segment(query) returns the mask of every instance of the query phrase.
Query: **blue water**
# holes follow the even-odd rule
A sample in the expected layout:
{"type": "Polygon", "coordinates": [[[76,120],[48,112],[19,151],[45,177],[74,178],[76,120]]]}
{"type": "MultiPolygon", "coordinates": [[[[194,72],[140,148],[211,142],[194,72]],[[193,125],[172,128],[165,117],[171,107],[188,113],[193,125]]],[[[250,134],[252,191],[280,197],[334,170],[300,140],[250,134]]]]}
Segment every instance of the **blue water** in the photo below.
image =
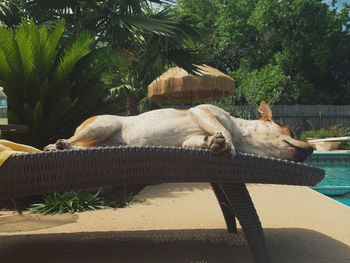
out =
{"type": "Polygon", "coordinates": [[[313,162],[312,164],[313,166],[318,167],[325,170],[326,174],[325,178],[317,185],[320,186],[349,186],[350,188],[350,163],[329,163],[313,162]]]}
{"type": "Polygon", "coordinates": [[[325,178],[313,189],[321,193],[331,197],[335,200],[344,204],[350,207],[350,162],[321,162],[310,162],[313,166],[318,167],[325,170],[326,174],[325,178]]]}

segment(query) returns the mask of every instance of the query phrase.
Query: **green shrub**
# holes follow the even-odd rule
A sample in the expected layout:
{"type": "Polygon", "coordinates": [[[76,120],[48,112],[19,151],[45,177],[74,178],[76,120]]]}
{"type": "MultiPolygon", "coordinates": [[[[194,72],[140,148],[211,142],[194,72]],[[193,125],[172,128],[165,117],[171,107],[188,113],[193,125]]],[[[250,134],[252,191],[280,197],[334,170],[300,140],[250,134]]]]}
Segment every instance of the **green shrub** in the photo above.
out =
{"type": "Polygon", "coordinates": [[[52,194],[45,197],[43,203],[33,204],[31,208],[30,207],[30,212],[34,213],[47,214],[56,214],[82,212],[92,210],[103,209],[109,207],[104,200],[99,197],[99,193],[95,194],[88,193],[82,192],[76,192],[72,191],[70,192],[66,192],[61,194],[57,193],[52,194]]]}
{"type": "Polygon", "coordinates": [[[234,96],[230,96],[221,100],[212,102],[212,104],[221,108],[229,113],[230,113],[231,116],[238,118],[246,119],[248,120],[257,119],[258,117],[257,111],[256,114],[249,111],[250,110],[243,109],[239,109],[235,108],[235,105],[234,96]]]}
{"type": "Polygon", "coordinates": [[[231,77],[236,80],[236,88],[234,97],[239,100],[243,100],[249,105],[258,105],[262,100],[266,101],[270,104],[275,104],[281,101],[286,101],[296,99],[298,95],[296,90],[292,89],[292,87],[287,88],[288,78],[284,73],[281,67],[277,65],[269,64],[259,70],[246,69],[242,67],[238,70],[230,73],[231,77]]]}
{"type": "Polygon", "coordinates": [[[24,21],[14,30],[0,27],[0,83],[8,97],[9,109],[9,122],[13,124],[22,124],[30,126],[30,132],[23,142],[39,147],[45,146],[49,143],[72,133],[73,129],[84,119],[96,114],[116,111],[117,106],[104,99],[108,93],[107,87],[100,82],[100,76],[111,64],[114,58],[107,49],[97,49],[93,47],[94,37],[88,33],[82,31],[74,37],[65,37],[65,23],[61,21],[50,27],[38,26],[32,21],[24,21]]]}
{"type": "Polygon", "coordinates": [[[129,192],[127,188],[127,186],[123,186],[122,195],[119,201],[120,203],[120,207],[125,207],[129,205],[133,200],[135,196],[136,195],[132,192],[129,192]]]}

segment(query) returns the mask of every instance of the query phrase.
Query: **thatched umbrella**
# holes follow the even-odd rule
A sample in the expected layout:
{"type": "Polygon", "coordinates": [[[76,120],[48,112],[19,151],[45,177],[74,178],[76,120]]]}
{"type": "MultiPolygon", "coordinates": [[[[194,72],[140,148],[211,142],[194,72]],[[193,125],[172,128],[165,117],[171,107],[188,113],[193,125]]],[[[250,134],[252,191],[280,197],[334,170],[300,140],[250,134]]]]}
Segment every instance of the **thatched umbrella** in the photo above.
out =
{"type": "Polygon", "coordinates": [[[177,67],[171,68],[156,79],[148,86],[148,96],[151,101],[169,104],[194,104],[222,98],[232,95],[234,86],[234,80],[228,76],[216,69],[206,65],[198,66],[198,75],[193,75],[181,68],[177,67]]]}

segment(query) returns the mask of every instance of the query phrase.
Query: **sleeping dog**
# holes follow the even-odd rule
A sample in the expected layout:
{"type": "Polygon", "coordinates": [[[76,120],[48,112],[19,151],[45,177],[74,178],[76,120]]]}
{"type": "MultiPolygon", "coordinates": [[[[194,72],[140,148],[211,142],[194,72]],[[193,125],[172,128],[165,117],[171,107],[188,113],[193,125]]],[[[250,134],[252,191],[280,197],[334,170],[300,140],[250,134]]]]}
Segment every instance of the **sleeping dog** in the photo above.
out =
{"type": "Polygon", "coordinates": [[[58,140],[55,144],[51,144],[45,147],[46,151],[80,148],[86,148],[102,146],[118,146],[122,145],[141,146],[173,146],[209,149],[216,153],[234,158],[236,152],[241,152],[296,161],[302,161],[314,151],[311,145],[293,138],[293,134],[288,127],[279,125],[272,121],[272,112],[267,103],[262,102],[258,110],[262,117],[258,120],[247,120],[232,117],[225,111],[218,107],[207,104],[194,107],[187,110],[169,109],[161,109],[148,112],[135,116],[126,117],[110,115],[95,116],[86,120],[77,128],[75,133],[71,138],[58,140]]]}

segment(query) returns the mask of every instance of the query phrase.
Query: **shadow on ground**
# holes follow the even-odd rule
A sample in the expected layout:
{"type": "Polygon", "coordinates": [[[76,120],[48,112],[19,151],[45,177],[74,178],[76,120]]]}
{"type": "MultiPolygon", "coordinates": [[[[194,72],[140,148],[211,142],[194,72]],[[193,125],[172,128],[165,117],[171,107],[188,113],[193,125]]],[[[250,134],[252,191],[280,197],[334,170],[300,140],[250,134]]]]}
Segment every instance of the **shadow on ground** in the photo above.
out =
{"type": "Polygon", "coordinates": [[[10,232],[31,231],[49,228],[77,222],[79,216],[75,214],[70,214],[65,214],[50,215],[28,214],[18,214],[7,216],[0,216],[0,232],[10,232]]]}
{"type": "Polygon", "coordinates": [[[167,184],[160,184],[158,189],[156,187],[156,191],[153,191],[153,188],[149,189],[148,188],[145,192],[146,196],[151,196],[151,198],[173,198],[188,195],[190,191],[191,192],[198,191],[207,191],[211,189],[210,184],[208,183],[197,183],[193,184],[183,183],[169,183],[167,184]],[[159,188],[160,188],[162,189],[160,191],[159,188]]]}
{"type": "MultiPolygon", "coordinates": [[[[228,234],[223,229],[199,230],[134,231],[118,232],[102,232],[65,234],[31,235],[0,236],[0,257],[2,262],[11,263],[23,262],[30,263],[83,262],[88,263],[97,262],[101,263],[118,262],[199,262],[237,262],[241,263],[253,262],[251,254],[244,240],[242,233],[235,235],[228,234]]],[[[317,232],[304,229],[269,229],[265,229],[269,251],[273,262],[295,263],[330,262],[344,263],[350,261],[350,251],[349,246],[317,232]]]]}

